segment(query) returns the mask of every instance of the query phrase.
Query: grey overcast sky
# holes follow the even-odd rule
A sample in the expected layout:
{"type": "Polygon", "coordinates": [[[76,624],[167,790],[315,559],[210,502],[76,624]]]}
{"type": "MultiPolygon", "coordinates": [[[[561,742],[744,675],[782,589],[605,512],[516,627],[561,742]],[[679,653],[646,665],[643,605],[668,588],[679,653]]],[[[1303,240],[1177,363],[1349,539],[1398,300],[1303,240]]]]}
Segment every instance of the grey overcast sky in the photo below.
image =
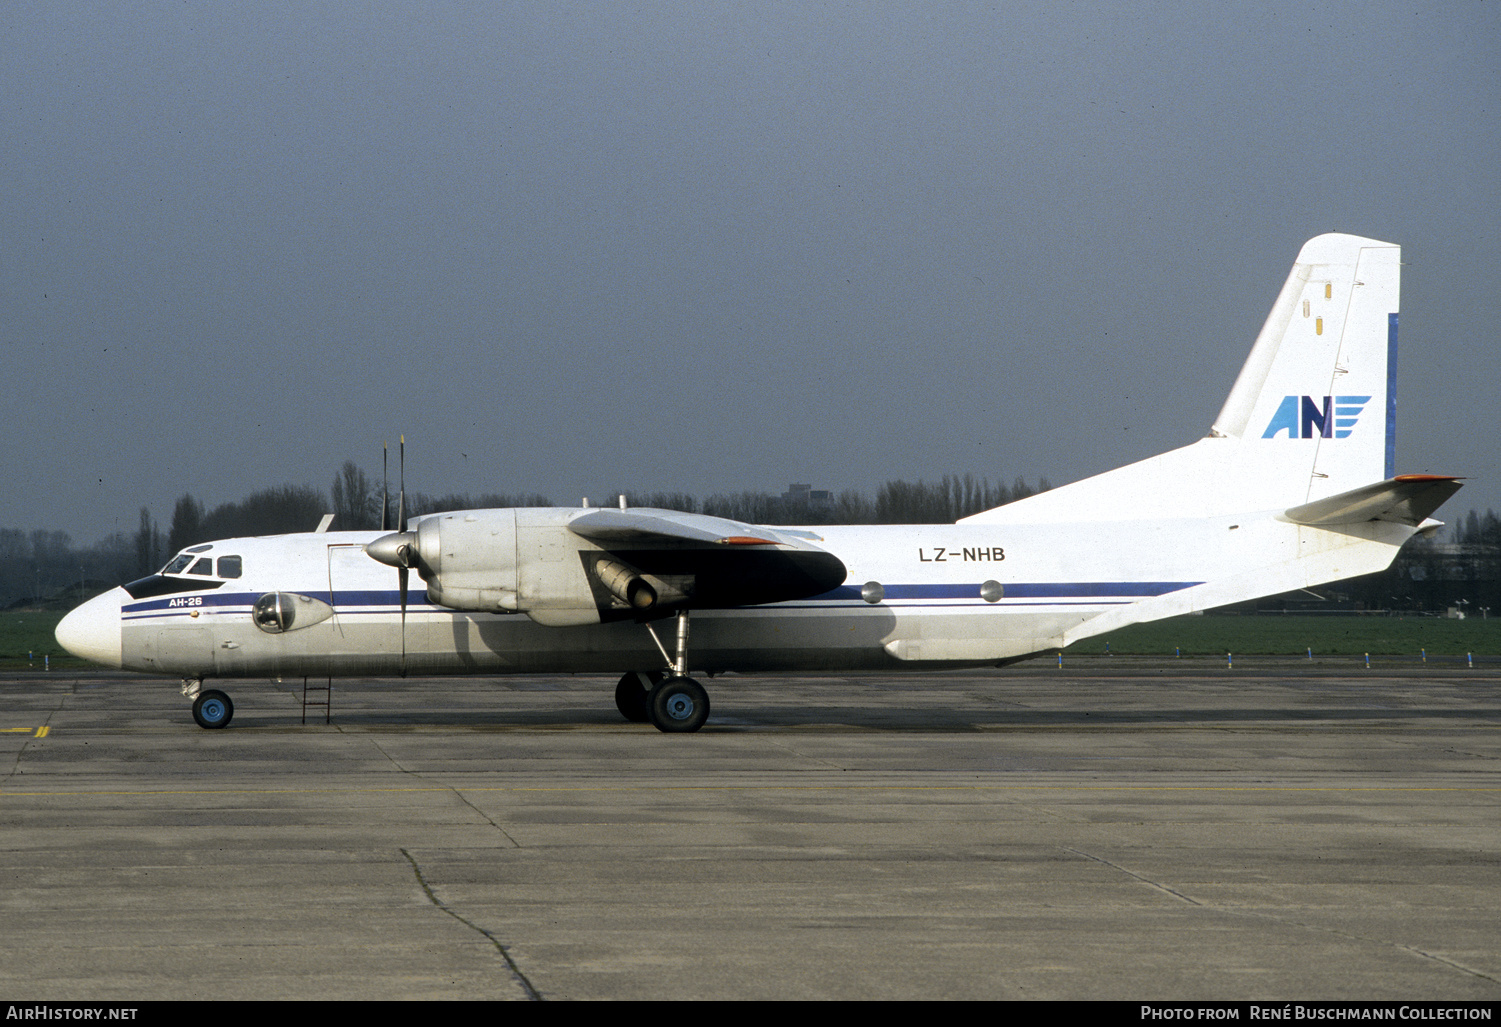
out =
{"type": "Polygon", "coordinates": [[[379,477],[381,441],[408,436],[408,486],[428,491],[539,491],[564,504],[615,490],[780,491],[790,480],[871,493],[883,480],[959,473],[1067,482],[1205,435],[1303,241],[1336,229],[1404,245],[1398,471],[1470,475],[1443,517],[1500,505],[1501,3],[1006,3],[148,3],[112,2],[11,2],[0,8],[0,322],[7,424],[0,526],[68,530],[79,543],[135,528],[144,504],[165,524],[184,491],[211,505],[286,482],[327,487],[346,458],[379,477]]]}

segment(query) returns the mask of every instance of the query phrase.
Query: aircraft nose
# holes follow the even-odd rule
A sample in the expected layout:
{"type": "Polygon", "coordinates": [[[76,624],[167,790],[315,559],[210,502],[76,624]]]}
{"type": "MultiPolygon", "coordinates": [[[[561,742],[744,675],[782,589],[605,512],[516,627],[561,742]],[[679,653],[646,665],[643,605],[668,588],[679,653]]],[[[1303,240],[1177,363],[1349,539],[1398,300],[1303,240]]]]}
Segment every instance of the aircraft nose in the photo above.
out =
{"type": "Polygon", "coordinates": [[[55,631],[57,642],[73,655],[110,667],[119,668],[122,664],[121,608],[127,593],[121,588],[117,587],[84,603],[67,614],[59,623],[55,631]]]}

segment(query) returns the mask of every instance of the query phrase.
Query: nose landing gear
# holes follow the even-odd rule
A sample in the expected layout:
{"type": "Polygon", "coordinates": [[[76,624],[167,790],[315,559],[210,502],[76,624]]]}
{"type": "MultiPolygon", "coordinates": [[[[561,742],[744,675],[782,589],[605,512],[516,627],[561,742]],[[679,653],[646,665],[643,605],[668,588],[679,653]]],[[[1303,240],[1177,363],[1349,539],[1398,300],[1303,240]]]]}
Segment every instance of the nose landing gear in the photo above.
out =
{"type": "Polygon", "coordinates": [[[226,727],[231,721],[234,709],[232,701],[226,693],[216,690],[201,690],[202,678],[183,678],[181,684],[182,694],[193,702],[192,709],[194,719],[199,726],[206,729],[217,729],[226,727]]]}
{"type": "Polygon", "coordinates": [[[207,690],[199,693],[193,704],[193,717],[200,727],[207,729],[217,729],[226,727],[231,721],[233,714],[233,703],[225,692],[215,690],[207,690]]]}

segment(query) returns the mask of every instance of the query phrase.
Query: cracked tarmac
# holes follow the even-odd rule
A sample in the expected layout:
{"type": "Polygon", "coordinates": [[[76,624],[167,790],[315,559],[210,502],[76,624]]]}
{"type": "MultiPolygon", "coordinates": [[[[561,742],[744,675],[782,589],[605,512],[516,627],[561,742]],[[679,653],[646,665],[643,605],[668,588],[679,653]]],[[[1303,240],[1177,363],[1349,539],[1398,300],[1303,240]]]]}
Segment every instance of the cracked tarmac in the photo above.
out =
{"type": "Polygon", "coordinates": [[[1224,664],[1096,659],[935,676],[721,677],[708,682],[715,714],[698,735],[668,736],[618,718],[611,679],[580,677],[335,682],[332,723],[301,724],[301,683],[229,682],[236,718],[224,732],[197,729],[175,682],[104,673],[0,676],[0,990],[11,1000],[231,998],[458,999],[890,998],[1498,1000],[1501,984],[1501,669],[1224,664]]]}

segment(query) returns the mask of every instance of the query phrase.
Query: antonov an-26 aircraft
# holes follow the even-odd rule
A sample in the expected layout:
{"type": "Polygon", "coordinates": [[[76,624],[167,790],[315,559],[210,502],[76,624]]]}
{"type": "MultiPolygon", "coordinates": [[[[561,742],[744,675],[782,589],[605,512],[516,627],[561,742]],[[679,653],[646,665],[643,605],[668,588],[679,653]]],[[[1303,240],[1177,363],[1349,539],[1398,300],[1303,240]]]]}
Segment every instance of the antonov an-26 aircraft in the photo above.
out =
{"type": "Polygon", "coordinates": [[[188,547],[157,573],[91,599],[62,619],[56,637],[68,651],[106,666],[181,678],[200,726],[224,728],[234,712],[227,694],[200,686],[207,678],[623,672],[615,696],[622,715],[669,732],[695,732],[709,716],[709,699],[692,672],[854,671],[1003,665],[1121,627],[1384,570],[1410,536],[1439,525],[1427,516],[1460,487],[1452,476],[1394,475],[1395,377],[1400,261],[1397,245],[1331,233],[1305,244],[1210,432],[1188,446],[945,525],[770,527],[660,509],[599,507],[466,510],[411,517],[397,533],[327,531],[227,540],[188,547]]]}

